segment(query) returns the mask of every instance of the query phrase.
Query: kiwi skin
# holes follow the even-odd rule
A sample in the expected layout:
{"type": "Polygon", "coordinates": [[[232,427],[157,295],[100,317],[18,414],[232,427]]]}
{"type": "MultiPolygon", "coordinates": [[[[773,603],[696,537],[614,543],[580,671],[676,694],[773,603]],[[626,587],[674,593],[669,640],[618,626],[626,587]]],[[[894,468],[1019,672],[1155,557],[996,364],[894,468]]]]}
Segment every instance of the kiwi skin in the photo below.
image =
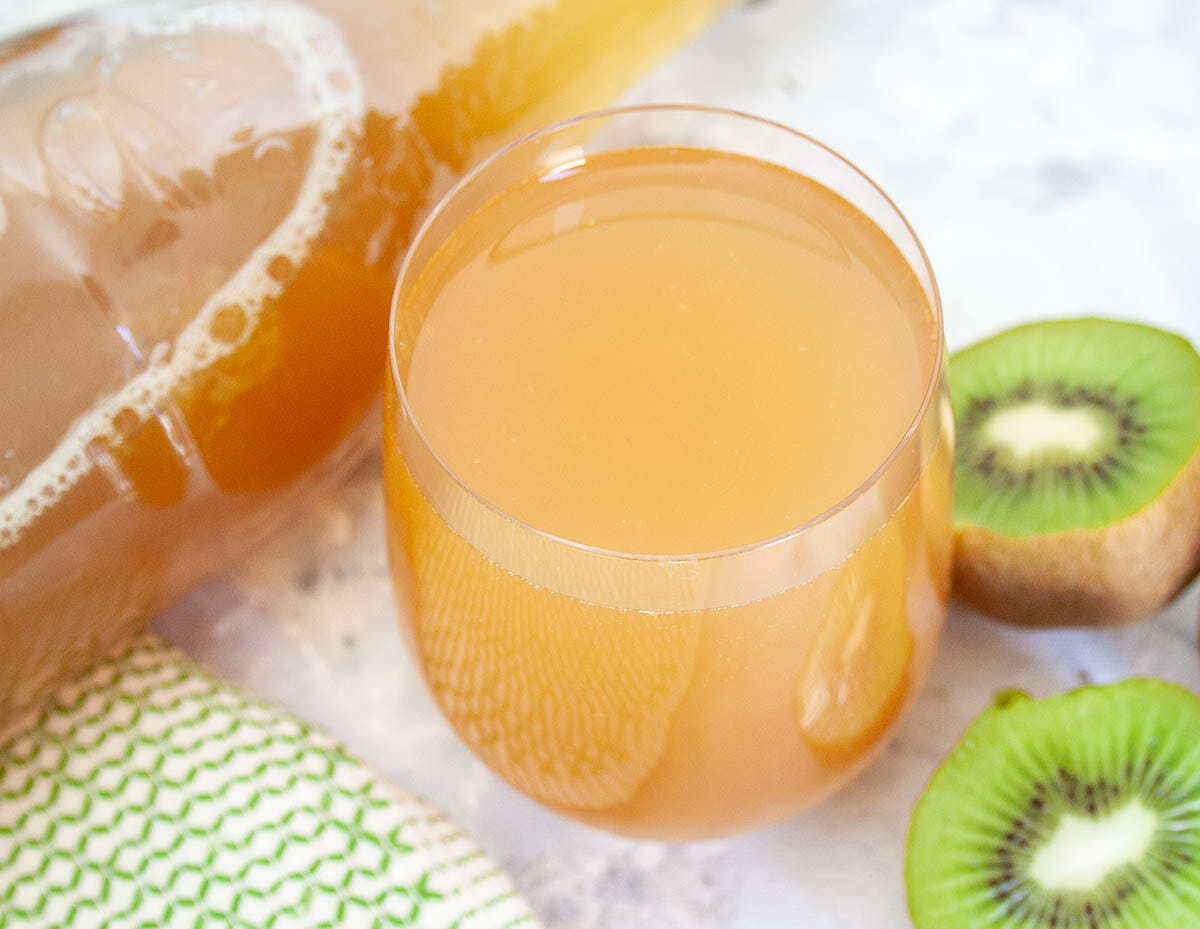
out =
{"type": "Polygon", "coordinates": [[[959,526],[956,531],[952,590],[960,600],[1005,622],[1023,626],[1117,626],[1139,621],[1159,611],[1200,572],[1200,449],[1167,488],[1145,508],[1122,521],[1105,527],[1013,538],[981,526],[959,526]]]}

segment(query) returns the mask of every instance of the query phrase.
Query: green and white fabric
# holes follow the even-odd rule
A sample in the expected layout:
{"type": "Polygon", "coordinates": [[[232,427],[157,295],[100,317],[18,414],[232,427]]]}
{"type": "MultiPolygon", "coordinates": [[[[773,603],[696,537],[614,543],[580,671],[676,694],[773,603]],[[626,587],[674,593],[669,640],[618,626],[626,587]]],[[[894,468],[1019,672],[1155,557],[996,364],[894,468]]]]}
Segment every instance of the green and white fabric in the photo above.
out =
{"type": "Polygon", "coordinates": [[[386,786],[324,733],[213,678],[173,648],[145,635],[122,656],[97,666],[87,677],[61,692],[39,719],[0,746],[0,929],[152,929],[387,929],[535,929],[535,921],[509,881],[458,827],[424,802],[386,786]]]}

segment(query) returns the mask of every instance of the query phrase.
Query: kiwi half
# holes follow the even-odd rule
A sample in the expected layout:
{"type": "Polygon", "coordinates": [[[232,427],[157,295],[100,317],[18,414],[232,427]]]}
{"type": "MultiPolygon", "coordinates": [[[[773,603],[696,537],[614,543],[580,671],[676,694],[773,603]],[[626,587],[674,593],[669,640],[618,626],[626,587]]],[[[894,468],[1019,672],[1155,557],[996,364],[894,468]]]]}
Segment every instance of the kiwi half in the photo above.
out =
{"type": "Polygon", "coordinates": [[[1200,925],[1200,697],[1176,685],[1145,679],[1079,690],[1040,701],[1012,692],[1003,695],[972,725],[932,779],[913,812],[905,879],[914,929],[1192,929],[1200,925]]]}
{"type": "Polygon", "coordinates": [[[961,350],[951,357],[949,372],[957,437],[955,508],[956,541],[954,591],[964,601],[1003,620],[1024,625],[1115,625],[1147,617],[1172,598],[1200,569],[1200,357],[1185,338],[1145,325],[1093,317],[1026,324],[961,350]]]}

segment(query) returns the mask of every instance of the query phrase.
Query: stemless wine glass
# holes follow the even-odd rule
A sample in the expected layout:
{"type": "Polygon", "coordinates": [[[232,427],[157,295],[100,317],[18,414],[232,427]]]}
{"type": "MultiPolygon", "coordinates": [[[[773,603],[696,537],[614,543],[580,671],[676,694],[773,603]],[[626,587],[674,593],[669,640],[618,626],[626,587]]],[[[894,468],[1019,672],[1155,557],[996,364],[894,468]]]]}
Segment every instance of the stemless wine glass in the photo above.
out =
{"type": "MultiPolygon", "coordinates": [[[[385,419],[385,484],[393,576],[411,648],[440,707],[462,738],[496,772],[527,795],[569,816],[626,834],[666,838],[695,838],[730,833],[781,819],[817,801],[860,769],[883,740],[927,673],[944,619],[948,593],[953,438],[944,374],[941,308],[933,274],[912,229],[880,189],[832,150],[781,125],[729,111],[682,105],[606,110],[548,127],[491,156],[456,186],[426,220],[405,263],[394,295],[385,419]],[[658,158],[666,175],[681,165],[699,212],[743,171],[766,171],[780,223],[790,223],[794,192],[860,224],[854,261],[829,273],[898,271],[884,296],[909,314],[917,350],[898,371],[914,383],[912,405],[884,431],[893,437],[832,503],[764,537],[697,552],[621,550],[564,532],[555,512],[531,521],[494,500],[495,473],[470,478],[449,452],[471,465],[488,458],[498,434],[486,416],[452,450],[431,441],[435,417],[460,415],[473,402],[470,368],[443,369],[445,403],[428,416],[414,400],[411,379],[424,339],[469,354],[484,337],[472,331],[522,295],[520,275],[469,292],[466,309],[450,321],[433,310],[449,288],[466,286],[455,275],[475,274],[556,238],[605,225],[635,233],[639,197],[675,196],[649,188],[621,199],[621,171],[657,178],[658,158]],[[595,167],[594,201],[556,200],[555,189],[595,167]],[[458,253],[463,225],[496,232],[481,251],[458,253]],[[541,197],[549,204],[528,223],[522,205],[541,197]],[[626,214],[590,221],[584,212],[610,208],[626,214]]],[[[544,462],[591,443],[627,381],[599,371],[600,409],[565,428],[507,479],[530,501],[556,479],[544,462]]],[[[881,365],[862,366],[852,343],[817,363],[854,372],[864,394],[797,399],[884,416],[868,398],[881,365]]],[[[868,429],[853,418],[814,442],[812,473],[796,472],[797,486],[820,483],[821,461],[836,459],[868,429]]],[[[540,357],[488,328],[490,359],[506,377],[540,357]]],[[[661,349],[666,361],[690,351],[639,329],[611,308],[629,353],[661,349]]],[[[883,302],[847,323],[852,336],[864,346],[878,342],[883,302]]],[[[562,303],[584,298],[595,282],[562,280],[565,266],[541,264],[532,271],[559,280],[562,303]]],[[[702,409],[694,419],[719,444],[743,425],[702,409]]],[[[654,246],[635,270],[647,282],[679,271],[654,246]]],[[[741,449],[751,465],[739,480],[752,483],[774,453],[769,443],[741,449]]],[[[591,239],[561,240],[564,248],[591,248],[579,260],[603,262],[591,239]]],[[[817,224],[810,233],[836,264],[841,253],[817,224]]],[[[728,287],[730,276],[711,262],[695,273],[728,287]]],[[[667,252],[678,253],[691,227],[680,224],[667,252]]],[[[697,509],[723,505],[729,494],[693,500],[697,509]]],[[[602,312],[588,339],[610,339],[602,312]]],[[[651,529],[662,501],[642,500],[651,529]]],[[[670,466],[682,483],[692,479],[683,460],[670,466]]],[[[640,462],[636,447],[622,451],[632,473],[640,462]]],[[[671,208],[670,222],[689,224],[688,210],[671,208]]],[[[581,485],[581,513],[592,503],[581,485]]]]}

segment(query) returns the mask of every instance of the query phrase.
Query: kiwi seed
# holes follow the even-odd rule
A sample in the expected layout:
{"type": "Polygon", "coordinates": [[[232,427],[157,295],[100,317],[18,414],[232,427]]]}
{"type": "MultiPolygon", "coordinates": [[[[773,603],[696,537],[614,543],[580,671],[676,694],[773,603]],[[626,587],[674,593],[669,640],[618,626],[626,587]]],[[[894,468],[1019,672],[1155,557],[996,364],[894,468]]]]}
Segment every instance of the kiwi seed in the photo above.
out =
{"type": "Polygon", "coordinates": [[[1159,929],[1200,926],[1200,697],[1176,685],[1145,679],[1080,690],[1040,701],[1008,693],[985,711],[938,770],[914,810],[909,836],[906,882],[910,912],[916,929],[1159,929]]]}
{"type": "Polygon", "coordinates": [[[955,510],[956,536],[954,588],[963,600],[999,618],[1024,625],[1111,625],[1140,619],[1158,610],[1200,570],[1200,356],[1184,338],[1146,325],[1088,317],[1019,326],[956,353],[950,360],[950,381],[957,435],[955,510]]]}

